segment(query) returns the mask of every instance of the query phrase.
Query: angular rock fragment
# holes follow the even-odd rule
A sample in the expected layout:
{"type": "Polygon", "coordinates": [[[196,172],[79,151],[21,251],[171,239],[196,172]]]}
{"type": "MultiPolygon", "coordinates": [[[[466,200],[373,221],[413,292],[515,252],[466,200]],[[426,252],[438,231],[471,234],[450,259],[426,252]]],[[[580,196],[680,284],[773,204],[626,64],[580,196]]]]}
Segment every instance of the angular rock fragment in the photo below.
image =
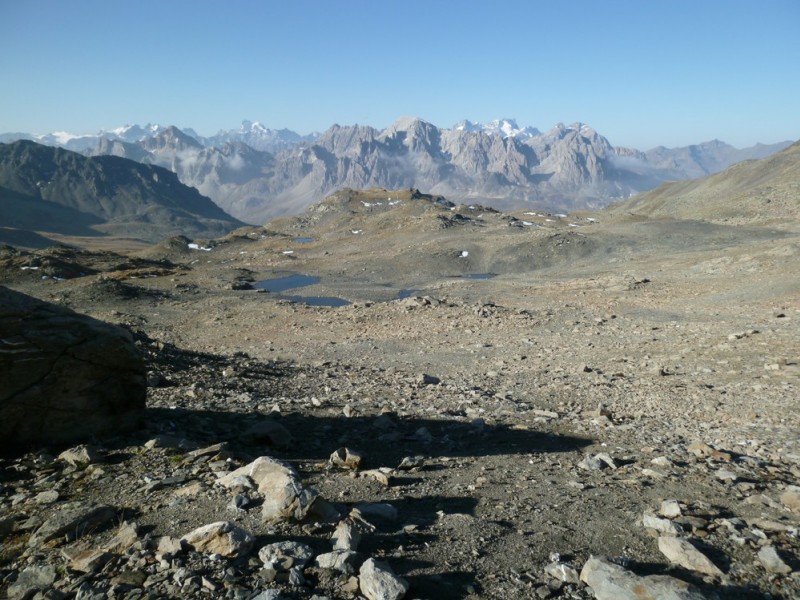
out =
{"type": "Polygon", "coordinates": [[[338,468],[353,470],[357,470],[363,459],[363,455],[359,452],[346,447],[342,447],[333,452],[330,457],[329,462],[331,466],[338,468]]]}
{"type": "Polygon", "coordinates": [[[356,551],[361,540],[361,534],[357,525],[347,518],[338,524],[332,536],[334,550],[347,550],[356,551]]]}
{"type": "Polygon", "coordinates": [[[113,556],[113,554],[103,549],[91,548],[86,549],[79,549],[72,551],[64,551],[63,553],[70,562],[70,569],[84,573],[94,573],[100,570],[113,556]]]}
{"type": "Polygon", "coordinates": [[[218,554],[225,557],[236,557],[247,553],[251,548],[255,539],[246,531],[228,521],[220,521],[203,526],[192,531],[181,538],[181,542],[191,546],[195,551],[211,554],[218,554]]]}
{"type": "Polygon", "coordinates": [[[369,600],[398,600],[404,597],[409,588],[408,582],[403,578],[397,576],[388,564],[371,558],[363,563],[359,571],[359,585],[361,593],[369,600]]]}
{"type": "Polygon", "coordinates": [[[782,574],[788,574],[792,572],[791,567],[784,562],[772,544],[761,548],[757,555],[758,559],[767,571],[771,573],[782,574]]]}
{"type": "Polygon", "coordinates": [[[800,514],[800,486],[790,486],[780,495],[780,500],[785,507],[791,511],[800,514]]]}
{"type": "Polygon", "coordinates": [[[649,513],[644,513],[642,517],[642,523],[644,527],[666,534],[675,536],[680,535],[684,532],[679,525],[668,519],[658,517],[649,513]]]}
{"type": "Polygon", "coordinates": [[[709,600],[702,592],[687,582],[668,576],[657,575],[639,576],[603,557],[591,556],[584,566],[580,574],[580,579],[590,587],[597,600],[709,600]]]}
{"type": "Polygon", "coordinates": [[[139,533],[139,528],[136,523],[125,521],[119,528],[115,536],[106,544],[105,548],[110,551],[119,554],[123,553],[130,547],[138,541],[139,533]]]}
{"type": "Polygon", "coordinates": [[[314,564],[318,567],[324,569],[328,569],[349,575],[355,573],[356,569],[363,558],[361,554],[353,551],[340,549],[331,552],[318,555],[314,560],[314,564]]]}
{"type": "Polygon", "coordinates": [[[616,461],[607,453],[598,453],[594,455],[587,455],[583,460],[579,462],[577,466],[585,470],[599,470],[607,468],[616,469],[617,467],[616,461]]]}
{"type": "Polygon", "coordinates": [[[717,576],[723,575],[722,571],[709,559],[687,540],[683,538],[673,537],[659,537],[658,544],[659,551],[667,557],[670,561],[687,569],[708,575],[717,576]]]}
{"type": "Polygon", "coordinates": [[[36,592],[43,592],[49,589],[55,581],[57,576],[56,567],[51,565],[32,565],[25,568],[14,583],[10,585],[7,591],[7,595],[10,600],[21,600],[26,598],[33,597],[36,592]]]}
{"type": "Polygon", "coordinates": [[[71,448],[62,452],[58,455],[58,459],[64,461],[73,466],[85,465],[95,463],[102,459],[102,453],[95,447],[90,445],[82,444],[76,447],[71,448]]]}
{"type": "Polygon", "coordinates": [[[391,486],[394,481],[393,473],[394,473],[393,469],[386,467],[379,467],[381,468],[363,471],[358,474],[361,477],[365,477],[374,479],[382,485],[387,487],[391,486]]]}
{"type": "Polygon", "coordinates": [[[424,457],[420,456],[405,456],[401,461],[396,470],[406,471],[415,470],[420,468],[424,466],[424,457]]]}
{"type": "Polygon", "coordinates": [[[162,560],[174,556],[183,552],[183,550],[180,539],[169,536],[162,536],[157,538],[154,553],[157,560],[162,560]]]}
{"type": "Polygon", "coordinates": [[[28,546],[34,548],[46,544],[72,540],[94,531],[113,520],[117,514],[112,507],[104,505],[92,506],[77,504],[65,508],[49,518],[38,528],[28,541],[28,546]]]}
{"type": "Polygon", "coordinates": [[[666,500],[661,503],[661,505],[659,509],[659,513],[664,517],[672,519],[673,518],[679,517],[682,513],[680,505],[677,500],[666,500]]]}
{"type": "Polygon", "coordinates": [[[264,495],[262,518],[268,522],[292,519],[303,520],[320,498],[315,490],[303,486],[296,471],[288,464],[270,457],[262,456],[250,463],[225,475],[218,480],[219,484],[229,488],[235,487],[242,477],[246,477],[253,481],[260,493],[264,495]]]}
{"type": "Polygon", "coordinates": [[[579,574],[573,566],[567,563],[553,562],[545,566],[544,571],[547,575],[559,581],[567,583],[579,583],[579,574]]]}
{"type": "Polygon", "coordinates": [[[288,571],[297,567],[303,569],[313,557],[314,553],[311,547],[303,543],[291,541],[283,541],[266,545],[259,550],[258,556],[265,566],[274,568],[280,571],[288,571]]]}

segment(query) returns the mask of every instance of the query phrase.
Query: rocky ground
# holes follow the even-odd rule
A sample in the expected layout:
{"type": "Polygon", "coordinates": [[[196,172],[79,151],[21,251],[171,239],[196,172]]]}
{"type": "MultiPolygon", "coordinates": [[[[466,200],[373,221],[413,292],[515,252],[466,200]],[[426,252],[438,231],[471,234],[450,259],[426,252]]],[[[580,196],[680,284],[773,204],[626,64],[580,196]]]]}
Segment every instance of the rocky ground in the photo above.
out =
{"type": "Polygon", "coordinates": [[[374,194],[335,197],[305,214],[212,241],[171,240],[133,256],[69,250],[0,251],[0,284],[131,329],[147,361],[148,405],[141,429],[135,434],[92,440],[88,447],[18,447],[0,460],[0,592],[14,598],[226,597],[231,598],[796,598],[800,593],[800,416],[798,405],[800,345],[800,230],[795,223],[769,227],[637,219],[629,215],[505,215],[477,207],[451,207],[431,199],[374,194]],[[257,282],[292,273],[319,276],[319,283],[285,293],[346,299],[345,307],[311,306],[259,291],[257,282]]]}

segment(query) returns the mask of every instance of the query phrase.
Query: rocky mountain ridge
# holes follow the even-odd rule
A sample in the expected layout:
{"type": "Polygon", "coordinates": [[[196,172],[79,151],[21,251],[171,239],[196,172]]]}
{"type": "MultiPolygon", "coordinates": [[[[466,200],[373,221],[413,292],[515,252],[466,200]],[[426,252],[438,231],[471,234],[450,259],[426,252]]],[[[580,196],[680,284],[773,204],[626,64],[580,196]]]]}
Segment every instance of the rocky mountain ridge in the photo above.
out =
{"type": "MultiPolygon", "coordinates": [[[[742,160],[765,157],[787,146],[789,142],[740,150],[719,141],[675,149],[659,147],[646,152],[615,146],[587,124],[557,125],[543,133],[532,127],[520,128],[513,119],[500,119],[484,125],[465,121],[445,130],[416,117],[403,117],[384,130],[363,125],[333,126],[318,136],[302,137],[287,130],[271,130],[258,123],[244,121],[241,127],[206,139],[179,128],[153,126],[121,128],[98,136],[94,146],[82,149],[89,155],[111,154],[162,166],[176,173],[183,183],[196,188],[236,218],[259,224],[273,217],[297,213],[337,189],[378,187],[393,188],[415,187],[435,193],[509,209],[524,207],[560,211],[600,207],[656,187],[663,182],[707,175],[742,160]]],[[[73,146],[88,139],[57,135],[42,141],[73,146]]]]}

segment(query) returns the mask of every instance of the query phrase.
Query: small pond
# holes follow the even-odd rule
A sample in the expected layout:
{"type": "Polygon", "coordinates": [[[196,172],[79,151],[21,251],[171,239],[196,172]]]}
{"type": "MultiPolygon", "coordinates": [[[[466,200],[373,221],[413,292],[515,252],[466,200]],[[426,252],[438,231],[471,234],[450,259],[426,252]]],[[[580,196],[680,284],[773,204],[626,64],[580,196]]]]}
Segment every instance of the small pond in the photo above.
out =
{"type": "MultiPolygon", "coordinates": [[[[262,289],[272,293],[280,294],[285,291],[317,284],[321,281],[321,277],[299,274],[294,274],[286,276],[260,281],[253,284],[254,289],[262,289]]],[[[285,295],[281,294],[281,297],[291,301],[312,306],[318,306],[337,307],[349,305],[350,302],[342,298],[335,297],[317,296],[285,295]]]]}
{"type": "Polygon", "coordinates": [[[260,281],[253,284],[253,288],[262,289],[272,293],[279,293],[287,290],[316,284],[321,281],[320,277],[298,274],[294,274],[281,277],[260,281]]]}
{"type": "Polygon", "coordinates": [[[312,296],[283,295],[283,298],[297,303],[301,303],[310,306],[338,307],[350,305],[352,303],[340,297],[312,296]]]}
{"type": "Polygon", "coordinates": [[[300,244],[307,244],[311,243],[315,241],[314,238],[310,237],[296,237],[291,240],[295,243],[300,244]]]}

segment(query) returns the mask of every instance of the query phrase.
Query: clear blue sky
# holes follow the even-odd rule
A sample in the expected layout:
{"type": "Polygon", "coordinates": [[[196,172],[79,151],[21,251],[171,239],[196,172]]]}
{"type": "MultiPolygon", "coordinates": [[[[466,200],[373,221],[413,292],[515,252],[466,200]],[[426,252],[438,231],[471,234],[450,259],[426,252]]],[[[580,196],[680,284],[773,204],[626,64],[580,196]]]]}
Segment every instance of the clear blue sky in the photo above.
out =
{"type": "Polygon", "coordinates": [[[152,122],[195,128],[202,136],[237,127],[244,118],[303,133],[325,130],[332,124],[368,124],[382,129],[401,116],[413,115],[445,128],[464,118],[482,122],[505,116],[544,130],[559,122],[585,121],[616,145],[647,149],[656,145],[681,146],[717,138],[739,147],[800,138],[800,0],[522,0],[518,1],[380,0],[188,0],[0,0],[0,132],[19,131],[41,133],[58,130],[86,133],[127,124],[152,122]]]}

